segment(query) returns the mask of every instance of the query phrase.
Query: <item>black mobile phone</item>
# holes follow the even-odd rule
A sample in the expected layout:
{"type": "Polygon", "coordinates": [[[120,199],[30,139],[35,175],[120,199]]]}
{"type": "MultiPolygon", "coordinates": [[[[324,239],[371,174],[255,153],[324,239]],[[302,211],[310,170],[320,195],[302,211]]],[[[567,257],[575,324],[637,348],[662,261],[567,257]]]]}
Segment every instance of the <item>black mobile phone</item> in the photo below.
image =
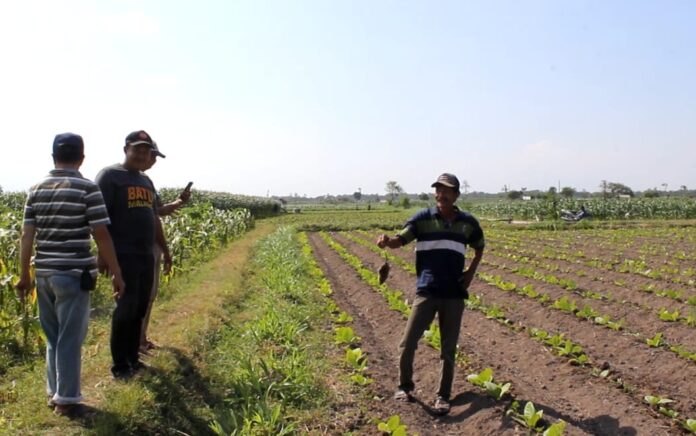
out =
{"type": "Polygon", "coordinates": [[[193,184],[193,182],[191,181],[186,185],[185,190],[188,191],[190,190],[193,184]]]}

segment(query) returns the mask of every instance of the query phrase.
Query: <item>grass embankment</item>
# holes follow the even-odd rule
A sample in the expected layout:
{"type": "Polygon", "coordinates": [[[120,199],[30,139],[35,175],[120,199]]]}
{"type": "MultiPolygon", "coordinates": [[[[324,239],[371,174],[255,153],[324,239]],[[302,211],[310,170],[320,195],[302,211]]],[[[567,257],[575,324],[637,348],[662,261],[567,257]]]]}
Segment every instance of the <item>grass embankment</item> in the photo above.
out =
{"type": "Polygon", "coordinates": [[[127,382],[114,382],[109,375],[110,354],[108,348],[109,326],[107,318],[90,325],[91,336],[83,351],[83,393],[91,410],[87,416],[72,421],[52,415],[45,405],[43,361],[37,361],[33,368],[16,368],[10,378],[12,401],[6,402],[0,414],[0,432],[15,434],[212,434],[251,433],[278,434],[296,429],[302,431],[319,428],[331,403],[324,378],[336,376],[338,353],[326,353],[326,346],[332,339],[327,299],[320,291],[316,277],[311,276],[308,258],[289,229],[282,229],[266,237],[274,228],[270,223],[259,223],[258,227],[230,245],[220,256],[191,273],[169,284],[169,298],[155,306],[150,336],[162,346],[146,359],[149,368],[127,382]]]}

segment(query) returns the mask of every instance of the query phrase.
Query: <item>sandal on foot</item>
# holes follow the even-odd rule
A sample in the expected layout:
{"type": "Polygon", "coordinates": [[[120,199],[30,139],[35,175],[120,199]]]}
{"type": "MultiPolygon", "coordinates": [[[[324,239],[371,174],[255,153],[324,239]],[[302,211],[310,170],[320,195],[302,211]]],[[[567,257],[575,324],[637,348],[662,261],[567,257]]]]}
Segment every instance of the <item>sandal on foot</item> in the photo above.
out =
{"type": "Polygon", "coordinates": [[[438,396],[435,401],[433,408],[434,413],[435,413],[439,415],[446,415],[450,410],[450,406],[451,408],[449,401],[443,397],[439,396],[438,396]]]}
{"type": "Polygon", "coordinates": [[[413,401],[413,398],[409,392],[402,389],[398,389],[394,394],[393,398],[397,401],[402,402],[409,402],[413,401]]]}
{"type": "Polygon", "coordinates": [[[84,415],[84,409],[81,404],[56,404],[53,412],[55,415],[68,417],[69,418],[76,418],[80,417],[84,415]]]}

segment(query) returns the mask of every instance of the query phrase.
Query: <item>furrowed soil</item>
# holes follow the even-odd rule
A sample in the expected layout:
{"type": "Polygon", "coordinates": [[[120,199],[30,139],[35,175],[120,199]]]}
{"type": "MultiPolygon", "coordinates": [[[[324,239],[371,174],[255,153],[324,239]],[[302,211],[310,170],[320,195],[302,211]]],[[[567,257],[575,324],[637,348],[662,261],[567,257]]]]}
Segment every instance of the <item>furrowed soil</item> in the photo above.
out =
{"type": "MultiPolygon", "coordinates": [[[[651,348],[622,331],[617,332],[553,309],[536,301],[511,292],[505,292],[480,280],[475,281],[470,291],[481,296],[486,305],[498,304],[516,328],[509,328],[478,311],[466,310],[459,342],[460,350],[465,356],[466,365],[458,368],[453,389],[453,407],[449,417],[435,418],[428,407],[438,387],[440,361],[438,352],[424,344],[419,348],[414,369],[417,403],[407,404],[395,402],[390,397],[398,383],[398,345],[406,321],[401,314],[390,310],[383,298],[366,283],[317,234],[311,234],[310,239],[321,266],[334,287],[336,303],[355,317],[355,332],[363,338],[362,348],[370,354],[370,374],[376,381],[375,388],[382,399],[378,406],[382,415],[398,414],[411,431],[426,434],[520,434],[526,431],[504,414],[510,400],[496,401],[465,380],[466,375],[491,366],[497,381],[511,382],[513,396],[521,402],[532,401],[550,424],[562,419],[568,423],[566,434],[626,435],[643,434],[667,435],[684,433],[675,423],[651,410],[643,401],[643,395],[659,395],[676,400],[676,408],[686,416],[696,416],[696,391],[691,381],[696,374],[696,365],[664,349],[651,348]],[[572,365],[526,333],[529,328],[539,328],[553,333],[562,332],[575,343],[581,344],[593,364],[585,367],[572,365]],[[610,369],[611,377],[597,378],[592,369],[610,369]]],[[[366,268],[376,271],[384,260],[377,254],[339,234],[330,234],[333,238],[361,260],[366,268]]],[[[403,291],[411,300],[414,296],[415,276],[393,263],[387,286],[403,291]]],[[[482,266],[479,270],[501,275],[507,281],[524,284],[529,281],[504,269],[493,269],[482,266]]],[[[562,288],[535,283],[540,291],[562,295],[562,288]]],[[[412,252],[403,249],[390,252],[410,262],[415,261],[412,252]]],[[[371,236],[353,232],[353,236],[372,241],[371,236]]],[[[638,325],[642,329],[649,330],[652,324],[638,325]]]]}

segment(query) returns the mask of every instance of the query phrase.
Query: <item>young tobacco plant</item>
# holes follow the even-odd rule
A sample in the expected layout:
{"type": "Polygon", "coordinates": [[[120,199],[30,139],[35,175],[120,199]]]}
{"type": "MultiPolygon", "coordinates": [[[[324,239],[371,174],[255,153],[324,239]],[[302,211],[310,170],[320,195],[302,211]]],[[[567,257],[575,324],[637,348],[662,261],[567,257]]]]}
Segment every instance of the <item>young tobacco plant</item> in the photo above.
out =
{"type": "Polygon", "coordinates": [[[696,419],[687,419],[683,424],[683,426],[684,428],[692,433],[696,433],[696,419]]]}
{"type": "Polygon", "coordinates": [[[680,315],[679,310],[675,310],[674,312],[670,312],[668,309],[662,308],[661,308],[659,312],[659,318],[664,321],[670,322],[674,322],[678,321],[680,315]]]}
{"type": "Polygon", "coordinates": [[[508,392],[511,387],[511,383],[498,383],[493,380],[493,372],[491,368],[485,368],[481,373],[468,375],[466,380],[477,386],[484,388],[489,396],[491,396],[497,400],[499,400],[508,392]]]}
{"type": "Polygon", "coordinates": [[[367,367],[367,358],[360,348],[350,349],[349,347],[346,352],[345,360],[353,370],[360,373],[364,371],[367,367]]]}
{"type": "Polygon", "coordinates": [[[662,332],[657,332],[654,337],[650,339],[646,339],[646,343],[651,347],[660,347],[664,343],[662,339],[662,332]]]}
{"type": "Polygon", "coordinates": [[[399,415],[394,415],[388,418],[386,422],[380,421],[377,426],[378,430],[383,434],[394,436],[407,436],[407,426],[401,423],[399,415]]]}
{"type": "Polygon", "coordinates": [[[357,343],[360,341],[360,338],[356,335],[351,327],[337,327],[335,330],[335,338],[334,340],[336,344],[344,344],[349,345],[357,343]]]}
{"type": "Polygon", "coordinates": [[[528,401],[525,405],[523,413],[518,413],[519,405],[518,401],[514,401],[510,409],[506,413],[515,421],[532,431],[538,431],[537,426],[539,425],[544,413],[541,409],[537,410],[532,402],[528,401]]]}

